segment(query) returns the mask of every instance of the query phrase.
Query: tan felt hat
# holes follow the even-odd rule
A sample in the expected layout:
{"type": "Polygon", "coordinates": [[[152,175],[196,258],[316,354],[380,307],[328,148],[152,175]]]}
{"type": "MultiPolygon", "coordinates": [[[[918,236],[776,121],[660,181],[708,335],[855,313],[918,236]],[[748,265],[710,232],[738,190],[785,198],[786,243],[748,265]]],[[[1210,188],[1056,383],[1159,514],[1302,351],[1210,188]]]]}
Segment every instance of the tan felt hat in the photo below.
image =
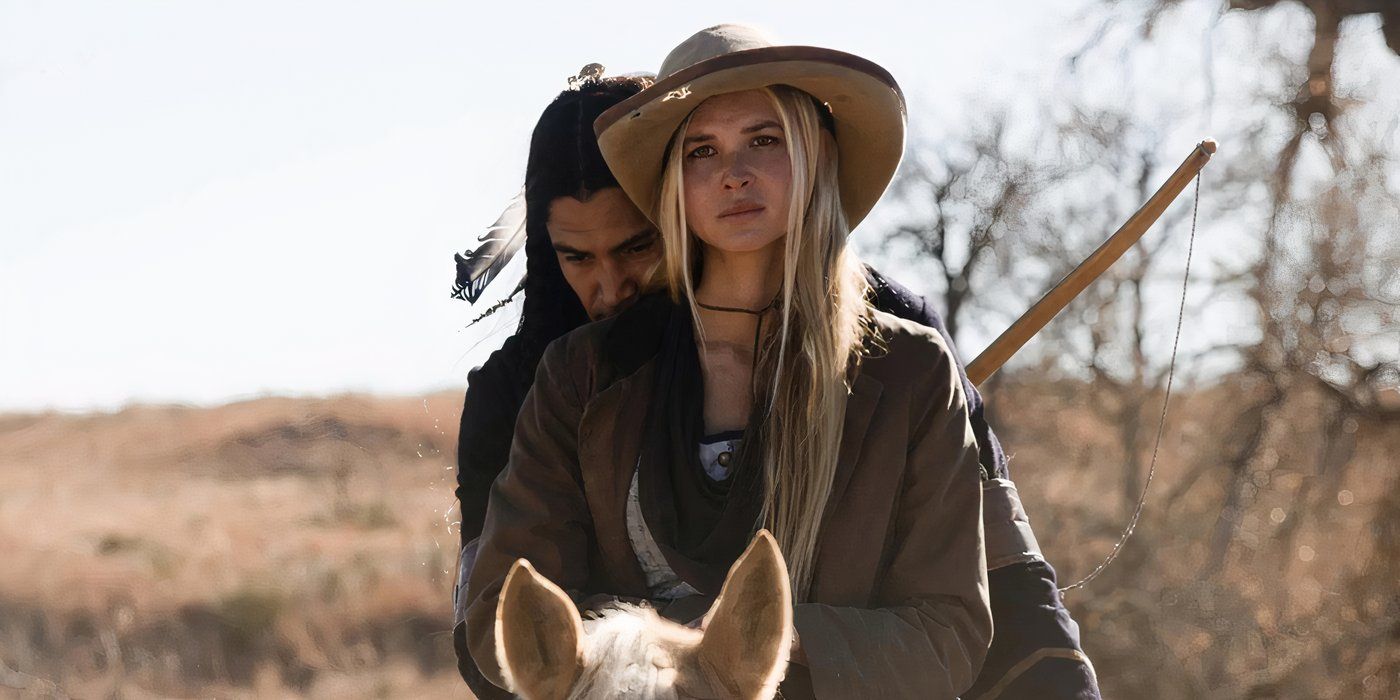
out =
{"type": "Polygon", "coordinates": [[[849,225],[853,228],[868,214],[891,181],[903,154],[906,115],[903,94],[892,76],[877,64],[854,55],[818,47],[777,45],[761,31],[744,25],[726,24],[702,30],[681,43],[664,59],[655,84],[603,113],[593,124],[603,156],[623,189],[643,213],[654,220],[664,158],[669,141],[683,120],[702,102],[711,96],[780,84],[798,88],[831,107],[839,153],[839,189],[849,225]]]}

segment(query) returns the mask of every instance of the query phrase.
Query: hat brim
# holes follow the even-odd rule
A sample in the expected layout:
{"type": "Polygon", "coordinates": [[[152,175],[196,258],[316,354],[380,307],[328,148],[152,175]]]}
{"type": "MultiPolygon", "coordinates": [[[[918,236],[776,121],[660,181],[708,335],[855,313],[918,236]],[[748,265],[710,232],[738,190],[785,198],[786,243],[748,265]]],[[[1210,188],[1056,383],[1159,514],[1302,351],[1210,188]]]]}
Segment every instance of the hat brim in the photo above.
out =
{"type": "Polygon", "coordinates": [[[858,56],[819,47],[781,46],[740,51],[701,61],[667,77],[603,113],[594,124],[601,152],[622,188],[643,214],[655,222],[657,215],[657,200],[667,146],[679,125],[700,103],[712,96],[780,84],[794,87],[831,106],[838,148],[840,193],[847,219],[852,230],[870,212],[892,179],[903,154],[906,118],[904,97],[893,77],[880,66],[858,56]]]}

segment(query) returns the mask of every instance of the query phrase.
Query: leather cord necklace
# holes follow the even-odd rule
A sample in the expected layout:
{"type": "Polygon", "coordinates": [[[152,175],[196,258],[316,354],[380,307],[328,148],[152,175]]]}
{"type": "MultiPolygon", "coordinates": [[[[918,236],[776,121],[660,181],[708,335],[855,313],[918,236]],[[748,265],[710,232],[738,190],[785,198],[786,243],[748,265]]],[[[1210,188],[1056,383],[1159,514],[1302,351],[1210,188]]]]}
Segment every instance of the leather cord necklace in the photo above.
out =
{"type": "Polygon", "coordinates": [[[755,316],[757,320],[752,348],[751,367],[751,400],[757,396],[757,376],[758,352],[762,336],[763,322],[763,317],[765,313],[776,308],[781,297],[781,291],[766,305],[756,310],[739,307],[731,307],[706,304],[696,299],[695,303],[698,307],[711,311],[745,314],[755,316]]]}

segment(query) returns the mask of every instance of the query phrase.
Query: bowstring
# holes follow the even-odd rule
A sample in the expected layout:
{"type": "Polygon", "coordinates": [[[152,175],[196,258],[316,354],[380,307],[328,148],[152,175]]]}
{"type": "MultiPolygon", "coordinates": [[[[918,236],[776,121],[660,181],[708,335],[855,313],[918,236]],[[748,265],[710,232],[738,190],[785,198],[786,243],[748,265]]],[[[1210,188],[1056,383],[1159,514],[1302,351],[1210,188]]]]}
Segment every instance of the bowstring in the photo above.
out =
{"type": "Polygon", "coordinates": [[[1195,190],[1191,225],[1180,304],[1163,403],[1147,477],[1130,521],[1111,551],[1095,569],[1079,581],[1059,589],[1061,594],[1084,586],[1093,580],[1115,560],[1138,524],[1154,474],[1173,386],[1175,366],[1183,322],[1191,262],[1196,232],[1200,193],[1201,175],[1198,171],[1195,181],[1195,190]]]}

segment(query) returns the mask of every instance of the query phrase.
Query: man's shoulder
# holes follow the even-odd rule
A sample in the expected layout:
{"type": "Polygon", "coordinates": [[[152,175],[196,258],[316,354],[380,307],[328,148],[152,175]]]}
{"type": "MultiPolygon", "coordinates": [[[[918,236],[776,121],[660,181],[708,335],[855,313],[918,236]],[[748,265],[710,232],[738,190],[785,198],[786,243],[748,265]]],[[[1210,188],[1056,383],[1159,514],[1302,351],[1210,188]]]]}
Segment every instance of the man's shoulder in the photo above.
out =
{"type": "Polygon", "coordinates": [[[873,304],[880,310],[901,318],[937,327],[941,321],[936,313],[923,297],[915,293],[884,274],[867,265],[866,276],[873,293],[873,304]]]}
{"type": "Polygon", "coordinates": [[[469,371],[468,376],[468,391],[470,396],[473,388],[482,389],[489,387],[492,391],[499,391],[510,385],[522,382],[528,382],[529,378],[524,376],[527,372],[524,364],[522,339],[517,335],[511,335],[502,343],[501,347],[492,352],[482,364],[469,371]]]}

